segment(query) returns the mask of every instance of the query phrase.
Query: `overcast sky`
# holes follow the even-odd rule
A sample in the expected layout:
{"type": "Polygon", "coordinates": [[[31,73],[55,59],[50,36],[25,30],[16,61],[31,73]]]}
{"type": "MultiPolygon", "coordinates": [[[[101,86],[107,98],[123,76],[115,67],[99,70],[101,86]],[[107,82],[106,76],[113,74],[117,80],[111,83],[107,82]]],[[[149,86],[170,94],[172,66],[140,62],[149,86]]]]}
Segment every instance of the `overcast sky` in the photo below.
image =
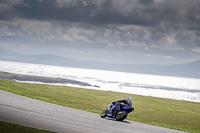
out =
{"type": "Polygon", "coordinates": [[[0,48],[6,49],[28,54],[51,54],[83,60],[94,60],[107,62],[128,63],[163,64],[171,64],[188,62],[198,60],[200,59],[200,0],[0,0],[0,48]]]}

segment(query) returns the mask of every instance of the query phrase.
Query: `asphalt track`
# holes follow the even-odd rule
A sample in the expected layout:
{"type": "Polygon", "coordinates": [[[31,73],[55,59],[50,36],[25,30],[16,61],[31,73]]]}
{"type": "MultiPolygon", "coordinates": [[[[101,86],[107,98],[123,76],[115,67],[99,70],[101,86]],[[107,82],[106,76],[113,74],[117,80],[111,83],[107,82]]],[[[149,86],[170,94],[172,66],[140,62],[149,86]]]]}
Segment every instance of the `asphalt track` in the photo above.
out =
{"type": "Polygon", "coordinates": [[[71,108],[57,105],[21,96],[0,90],[0,121],[4,121],[41,129],[57,132],[68,133],[181,133],[181,131],[164,128],[135,122],[126,120],[122,122],[115,121],[114,119],[108,118],[100,118],[99,114],[92,113],[71,108]]]}

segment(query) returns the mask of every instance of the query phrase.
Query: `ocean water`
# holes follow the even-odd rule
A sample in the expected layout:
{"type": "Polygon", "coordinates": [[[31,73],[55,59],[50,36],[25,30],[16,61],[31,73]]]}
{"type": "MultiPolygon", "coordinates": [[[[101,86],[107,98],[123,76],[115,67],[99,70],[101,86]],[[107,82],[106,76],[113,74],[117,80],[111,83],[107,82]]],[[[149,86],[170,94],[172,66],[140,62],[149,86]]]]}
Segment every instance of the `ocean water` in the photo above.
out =
{"type": "MultiPolygon", "coordinates": [[[[91,89],[111,91],[128,93],[141,95],[173,99],[179,100],[183,100],[195,102],[200,102],[200,79],[186,78],[179,77],[159,76],[153,75],[139,74],[123,72],[107,71],[101,70],[85,69],[68,67],[56,66],[45,65],[25,63],[10,62],[4,61],[0,61],[0,71],[22,74],[39,76],[56,77],[71,79],[79,81],[86,82],[94,86],[85,88],[91,89]],[[93,87],[98,86],[100,87],[93,87]]],[[[70,86],[74,86],[75,85],[66,84],[70,86]]],[[[80,86],[76,85],[79,87],[84,87],[80,86]]]]}

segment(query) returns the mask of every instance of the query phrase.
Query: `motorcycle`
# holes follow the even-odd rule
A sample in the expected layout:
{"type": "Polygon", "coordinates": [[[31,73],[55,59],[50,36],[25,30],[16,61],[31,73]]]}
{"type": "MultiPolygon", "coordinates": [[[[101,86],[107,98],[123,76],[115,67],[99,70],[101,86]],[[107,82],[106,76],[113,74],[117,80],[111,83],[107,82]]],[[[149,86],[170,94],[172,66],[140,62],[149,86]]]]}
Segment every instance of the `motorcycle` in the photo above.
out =
{"type": "Polygon", "coordinates": [[[134,108],[133,108],[131,103],[129,106],[116,102],[118,103],[112,103],[110,104],[108,109],[105,110],[100,114],[101,118],[110,117],[110,118],[114,118],[118,121],[122,121],[127,118],[128,114],[133,111],[134,111],[134,108]]]}

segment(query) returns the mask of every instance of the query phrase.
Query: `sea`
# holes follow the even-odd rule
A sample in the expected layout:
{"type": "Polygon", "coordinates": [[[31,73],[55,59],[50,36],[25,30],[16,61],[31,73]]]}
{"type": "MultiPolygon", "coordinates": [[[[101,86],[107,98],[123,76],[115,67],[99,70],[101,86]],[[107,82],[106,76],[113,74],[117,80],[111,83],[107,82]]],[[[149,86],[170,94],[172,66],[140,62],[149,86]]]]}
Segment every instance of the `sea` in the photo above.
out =
{"type": "Polygon", "coordinates": [[[125,72],[109,71],[101,70],[87,69],[68,67],[58,66],[46,65],[26,63],[12,62],[4,61],[0,61],[0,71],[8,72],[12,73],[28,75],[41,76],[52,77],[56,77],[75,80],[88,83],[92,85],[86,87],[77,85],[65,84],[68,86],[72,86],[90,89],[119,92],[126,93],[148,96],[164,98],[179,100],[182,100],[200,103],[200,79],[191,78],[177,77],[164,76],[141,74],[131,73],[125,72]]]}

